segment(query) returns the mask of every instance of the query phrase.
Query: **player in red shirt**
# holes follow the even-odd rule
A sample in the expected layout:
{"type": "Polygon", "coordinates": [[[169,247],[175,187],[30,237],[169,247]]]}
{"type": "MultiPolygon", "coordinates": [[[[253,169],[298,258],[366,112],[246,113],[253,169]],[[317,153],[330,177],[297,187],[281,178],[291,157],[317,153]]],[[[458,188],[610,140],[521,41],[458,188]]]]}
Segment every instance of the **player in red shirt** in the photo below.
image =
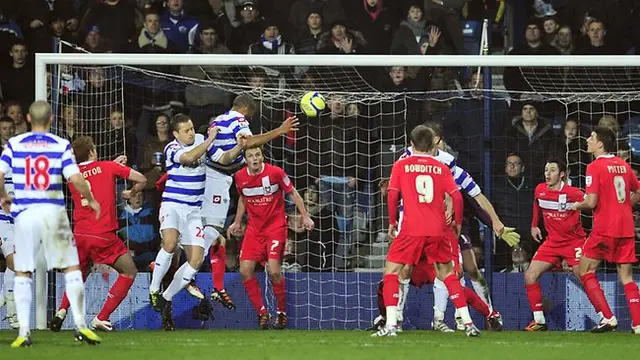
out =
{"type": "Polygon", "coordinates": [[[544,173],[545,182],[538,185],[535,190],[533,205],[533,215],[531,229],[532,238],[539,243],[543,239],[539,224],[539,216],[542,211],[544,226],[548,234],[545,240],[534,255],[531,262],[524,275],[526,291],[534,318],[532,322],[524,329],[528,331],[543,331],[547,330],[546,320],[543,312],[541,287],[537,279],[544,273],[561,266],[563,260],[571,267],[575,275],[579,278],[578,267],[581,252],[586,236],[580,221],[580,212],[572,209],[575,203],[581,202],[584,198],[584,193],[578,188],[565,184],[566,172],[566,164],[557,160],[551,159],[546,162],[544,173]]]}
{"type": "Polygon", "coordinates": [[[640,295],[632,274],[632,264],[637,261],[635,253],[635,233],[632,206],[636,204],[640,198],[640,184],[628,163],[614,155],[617,140],[614,133],[608,128],[596,127],[587,140],[587,151],[595,156],[595,160],[588,165],[586,171],[586,199],[574,206],[576,210],[593,209],[593,225],[592,230],[584,245],[579,264],[581,279],[586,294],[598,313],[601,313],[602,319],[598,325],[593,328],[591,332],[600,332],[613,331],[617,326],[617,321],[606,300],[596,275],[596,271],[602,260],[616,264],[619,278],[622,284],[629,307],[634,333],[640,335],[640,295]]]}
{"type": "Polygon", "coordinates": [[[433,147],[434,131],[426,126],[420,124],[411,131],[411,145],[414,150],[414,155],[398,161],[393,166],[388,189],[389,225],[389,237],[393,239],[387,257],[383,279],[384,287],[383,295],[387,317],[386,325],[371,336],[396,336],[397,326],[397,309],[399,294],[399,276],[405,266],[417,265],[424,254],[430,262],[436,264],[438,278],[444,281],[452,301],[458,310],[465,323],[465,328],[467,336],[478,336],[479,332],[472,322],[459,279],[453,270],[453,261],[458,254],[454,254],[447,233],[450,221],[445,203],[447,194],[451,197],[457,235],[459,234],[463,208],[461,196],[448,167],[429,155],[433,147]],[[404,208],[402,222],[399,232],[396,237],[398,204],[401,197],[404,208]]]}
{"type": "MultiPolygon", "coordinates": [[[[116,191],[115,183],[117,178],[127,179],[135,183],[131,190],[123,192],[122,196],[127,199],[144,189],[147,180],[142,174],[124,165],[126,157],[120,157],[115,161],[97,161],[97,155],[96,148],[91,137],[85,136],[77,139],[73,142],[72,147],[83,176],[94,191],[95,198],[103,210],[102,215],[99,219],[95,219],[95,214],[87,205],[86,201],[71,184],[69,185],[74,204],[73,220],[74,228],[74,237],[78,251],[80,266],[84,273],[86,279],[92,263],[109,265],[119,272],[119,276],[109,291],[106,301],[101,311],[91,322],[91,327],[98,330],[107,331],[114,330],[108,318],[126,296],[135,279],[137,272],[135,264],[124,242],[117,236],[118,224],[115,195],[116,191]]],[[[65,294],[62,299],[60,307],[51,321],[49,326],[52,331],[59,331],[69,308],[69,302],[65,294]]]]}
{"type": "Polygon", "coordinates": [[[281,260],[284,252],[288,229],[285,211],[284,194],[291,194],[296,207],[302,216],[304,227],[308,230],[312,230],[314,225],[307,212],[302,199],[288,177],[282,169],[264,162],[262,150],[259,146],[245,150],[245,157],[247,166],[235,173],[234,179],[239,195],[238,205],[235,220],[228,230],[228,235],[234,234],[239,235],[241,226],[241,222],[246,209],[249,217],[240,253],[240,271],[246,291],[253,305],[259,316],[259,325],[261,329],[269,329],[270,315],[263,303],[260,286],[255,275],[255,268],[258,262],[268,264],[268,270],[277,304],[277,319],[273,326],[274,329],[283,329],[287,326],[285,280],[281,271],[281,260]]]}

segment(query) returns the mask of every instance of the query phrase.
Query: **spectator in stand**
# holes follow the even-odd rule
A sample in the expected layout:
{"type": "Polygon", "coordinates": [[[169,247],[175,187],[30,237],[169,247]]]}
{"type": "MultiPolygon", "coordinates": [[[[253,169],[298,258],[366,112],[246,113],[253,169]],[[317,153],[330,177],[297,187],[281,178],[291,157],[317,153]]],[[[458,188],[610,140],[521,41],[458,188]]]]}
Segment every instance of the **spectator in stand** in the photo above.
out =
{"type": "Polygon", "coordinates": [[[616,155],[622,159],[627,160],[630,158],[629,145],[626,135],[622,133],[619,122],[614,116],[610,115],[603,115],[599,120],[597,126],[600,127],[606,127],[610,129],[616,136],[617,142],[616,155]]]}
{"type": "Polygon", "coordinates": [[[168,38],[163,30],[160,26],[160,14],[152,10],[145,13],[144,20],[144,25],[138,37],[136,42],[132,43],[133,47],[132,52],[136,53],[155,54],[162,54],[177,53],[177,47],[168,38]]]}
{"type": "Polygon", "coordinates": [[[0,116],[0,146],[3,150],[9,139],[15,135],[15,125],[12,118],[5,116],[0,116]]]}
{"type": "MultiPolygon", "coordinates": [[[[534,189],[531,181],[529,177],[524,175],[526,168],[521,157],[516,154],[509,154],[506,158],[504,165],[504,174],[494,181],[492,205],[494,204],[496,212],[500,219],[511,226],[515,226],[516,230],[521,236],[520,246],[531,256],[534,252],[536,247],[530,235],[531,222],[532,218],[533,194],[534,189]]],[[[512,266],[511,249],[504,241],[497,241],[495,245],[494,269],[510,271],[512,266]]],[[[542,173],[534,173],[530,172],[534,177],[539,178],[542,173]]]]}
{"type": "MultiPolygon", "coordinates": [[[[429,35],[427,28],[427,22],[424,18],[422,9],[419,4],[414,4],[409,7],[405,20],[402,21],[394,34],[390,49],[391,55],[421,55],[420,40],[429,35]]],[[[428,54],[436,54],[437,52],[435,48],[430,46],[425,53],[428,54]]]]}
{"type": "Polygon", "coordinates": [[[29,107],[33,101],[35,96],[34,81],[34,71],[33,66],[30,66],[27,57],[29,53],[26,43],[21,40],[17,40],[11,45],[10,54],[12,61],[11,65],[3,67],[0,71],[0,88],[2,91],[2,98],[15,100],[19,102],[22,108],[25,109],[29,107]]]}
{"type": "Polygon", "coordinates": [[[69,22],[75,19],[66,20],[63,16],[59,14],[54,12],[51,16],[50,25],[52,36],[56,37],[61,40],[73,43],[74,40],[73,33],[76,30],[71,28],[72,23],[69,22]]]}
{"type": "Polygon", "coordinates": [[[320,12],[312,11],[307,17],[307,26],[304,30],[300,32],[294,44],[297,54],[315,54],[317,50],[317,45],[320,37],[323,32],[323,20],[320,12]]]}
{"type": "Polygon", "coordinates": [[[199,25],[198,20],[194,17],[186,14],[183,8],[184,0],[167,0],[166,5],[167,8],[164,14],[161,18],[161,25],[163,30],[170,42],[174,44],[180,53],[186,53],[194,44],[198,30],[199,25]]]}
{"type": "Polygon", "coordinates": [[[228,45],[231,51],[235,53],[247,53],[249,46],[257,40],[260,37],[264,30],[260,22],[261,20],[258,8],[254,1],[244,1],[240,12],[241,18],[241,24],[233,29],[231,33],[231,39],[229,39],[228,45]]]}
{"type": "Polygon", "coordinates": [[[468,0],[424,0],[424,10],[427,18],[439,25],[444,35],[443,41],[452,49],[452,54],[465,55],[464,42],[462,31],[462,9],[468,0]]]}
{"type": "Polygon", "coordinates": [[[51,42],[52,32],[50,25],[54,16],[60,17],[65,20],[64,27],[70,32],[75,32],[78,28],[79,23],[77,15],[74,9],[72,0],[57,0],[53,2],[48,0],[26,0],[23,8],[24,12],[23,16],[24,22],[25,35],[28,42],[34,53],[39,52],[54,52],[51,42]]]}
{"type": "MultiPolygon", "coordinates": [[[[189,114],[193,122],[196,129],[204,125],[208,126],[212,117],[225,111],[230,107],[231,99],[231,94],[216,87],[205,87],[200,84],[187,84],[185,88],[185,97],[187,108],[189,108],[189,114]]],[[[211,21],[200,25],[200,35],[199,46],[192,49],[191,53],[196,54],[230,54],[231,52],[220,40],[218,33],[216,22],[211,21]]],[[[183,65],[180,69],[181,75],[186,77],[205,80],[212,79],[223,79],[228,75],[229,67],[225,66],[189,65],[183,65]]]]}
{"type": "Polygon", "coordinates": [[[155,259],[160,242],[158,235],[158,228],[157,217],[150,203],[145,201],[145,196],[144,192],[139,192],[128,200],[119,217],[119,226],[118,235],[123,241],[128,242],[128,246],[133,255],[138,270],[147,270],[149,263],[155,259]]]}
{"type": "Polygon", "coordinates": [[[347,20],[341,0],[297,0],[291,8],[288,19],[288,23],[292,26],[294,31],[301,32],[306,26],[308,14],[312,12],[319,12],[322,16],[323,21],[327,24],[332,24],[336,22],[343,22],[347,20]]]}
{"type": "Polygon", "coordinates": [[[573,118],[568,118],[564,125],[563,132],[560,137],[559,142],[555,147],[559,151],[556,157],[563,159],[567,159],[568,177],[571,182],[571,185],[583,188],[585,184],[584,180],[585,176],[586,165],[591,161],[591,157],[586,151],[585,137],[581,135],[578,121],[573,118]]]}
{"type": "MultiPolygon", "coordinates": [[[[532,19],[526,24],[525,38],[526,42],[522,45],[514,48],[507,55],[557,55],[559,54],[558,50],[542,41],[540,27],[536,19],[532,19]]],[[[516,67],[506,67],[504,70],[504,84],[507,89],[511,91],[533,91],[522,76],[520,69],[516,67]]]]}
{"type": "Polygon", "coordinates": [[[82,46],[85,50],[91,53],[108,53],[112,52],[113,48],[110,43],[106,40],[102,38],[100,27],[93,25],[87,28],[84,33],[84,43],[82,46]]]}
{"type": "Polygon", "coordinates": [[[87,134],[84,133],[84,122],[78,119],[78,115],[75,106],[71,104],[67,104],[62,107],[61,118],[58,122],[62,124],[61,129],[61,136],[71,142],[82,136],[87,134]]]}
{"type": "Polygon", "coordinates": [[[11,45],[18,40],[23,39],[23,34],[21,29],[19,25],[13,20],[5,16],[2,6],[0,6],[0,68],[10,65],[10,58],[8,55],[10,52],[11,45]]]}
{"type": "Polygon", "coordinates": [[[136,163],[140,172],[148,179],[147,184],[147,196],[152,204],[159,203],[159,194],[155,190],[155,183],[162,175],[165,171],[163,164],[165,163],[164,152],[164,148],[172,139],[169,129],[169,117],[165,114],[159,114],[155,121],[155,130],[152,134],[148,134],[139,148],[140,150],[136,158],[136,163]]]}
{"type": "Polygon", "coordinates": [[[575,49],[573,42],[572,33],[571,28],[566,25],[560,27],[556,34],[555,38],[551,41],[550,45],[557,49],[560,55],[572,55],[575,49]]]}
{"type": "Polygon", "coordinates": [[[248,50],[248,54],[259,54],[263,55],[268,54],[279,54],[277,55],[295,54],[295,50],[293,45],[283,41],[280,32],[279,27],[276,21],[272,19],[267,19],[263,22],[262,29],[263,27],[263,32],[258,41],[249,46],[248,50]]]}
{"type": "Polygon", "coordinates": [[[318,54],[351,54],[364,53],[368,44],[360,32],[349,28],[342,22],[336,22],[331,27],[329,32],[323,33],[318,42],[318,54]]]}
{"type": "Polygon", "coordinates": [[[94,26],[101,30],[100,36],[109,46],[110,50],[117,52],[124,52],[128,47],[129,40],[135,37],[135,25],[137,17],[141,17],[136,8],[130,1],[124,0],[105,0],[92,4],[84,14],[81,21],[81,29],[88,29],[94,26]]]}
{"type": "Polygon", "coordinates": [[[393,31],[392,25],[396,23],[385,5],[384,0],[362,0],[364,6],[355,14],[354,25],[355,28],[361,31],[366,41],[370,44],[369,51],[372,54],[388,54],[391,42],[391,38],[393,31]]]}
{"type": "Polygon", "coordinates": [[[15,136],[29,131],[29,124],[25,120],[22,109],[22,105],[17,101],[9,100],[3,105],[6,111],[4,114],[13,120],[15,128],[14,130],[15,136]]]}
{"type": "MultiPolygon", "coordinates": [[[[524,164],[531,174],[535,176],[543,173],[546,159],[551,154],[556,154],[555,150],[551,148],[554,143],[554,138],[553,129],[550,121],[539,116],[535,106],[531,103],[524,103],[520,116],[516,117],[512,120],[512,125],[507,127],[503,137],[493,143],[496,144],[496,153],[494,159],[504,159],[507,154],[513,153],[517,153],[524,162],[524,164]]],[[[494,168],[499,170],[499,162],[494,168]]]]}
{"type": "Polygon", "coordinates": [[[546,44],[550,44],[555,39],[560,26],[556,17],[551,16],[543,19],[543,23],[544,35],[543,39],[546,44]]]}
{"type": "Polygon", "coordinates": [[[407,77],[407,68],[402,66],[394,66],[389,68],[387,75],[382,78],[380,86],[381,90],[391,92],[408,92],[417,91],[416,87],[415,82],[407,77]]]}
{"type": "Polygon", "coordinates": [[[127,129],[123,116],[122,111],[118,109],[113,109],[111,111],[108,123],[101,132],[100,141],[100,147],[99,154],[104,154],[108,156],[114,156],[127,155],[130,162],[135,162],[135,153],[130,150],[135,149],[134,142],[134,136],[132,136],[130,129],[127,129]]]}
{"type": "Polygon", "coordinates": [[[613,42],[606,39],[607,32],[603,21],[597,19],[590,22],[587,35],[589,39],[588,43],[584,44],[576,49],[575,54],[578,55],[612,55],[621,54],[625,53],[615,46],[613,42]]]}

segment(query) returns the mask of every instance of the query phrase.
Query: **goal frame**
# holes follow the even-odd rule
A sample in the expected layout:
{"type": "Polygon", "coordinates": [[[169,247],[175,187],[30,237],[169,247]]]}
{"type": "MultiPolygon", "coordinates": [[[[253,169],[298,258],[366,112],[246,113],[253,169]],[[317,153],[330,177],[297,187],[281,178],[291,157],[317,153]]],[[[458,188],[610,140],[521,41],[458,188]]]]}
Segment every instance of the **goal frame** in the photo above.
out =
{"type": "MultiPolygon", "coordinates": [[[[169,54],[158,56],[146,56],[139,54],[37,53],[35,57],[35,99],[47,100],[47,65],[102,65],[137,66],[148,65],[203,65],[214,66],[218,65],[251,66],[334,66],[368,67],[411,66],[491,68],[495,67],[640,67],[640,56],[627,55],[543,56],[519,55],[451,55],[433,56],[411,55],[257,55],[234,54],[230,55],[192,54],[169,54]]],[[[45,269],[38,267],[35,275],[36,297],[36,329],[47,329],[47,274],[45,269]]],[[[485,83],[485,87],[491,89],[491,84],[485,83]]]]}

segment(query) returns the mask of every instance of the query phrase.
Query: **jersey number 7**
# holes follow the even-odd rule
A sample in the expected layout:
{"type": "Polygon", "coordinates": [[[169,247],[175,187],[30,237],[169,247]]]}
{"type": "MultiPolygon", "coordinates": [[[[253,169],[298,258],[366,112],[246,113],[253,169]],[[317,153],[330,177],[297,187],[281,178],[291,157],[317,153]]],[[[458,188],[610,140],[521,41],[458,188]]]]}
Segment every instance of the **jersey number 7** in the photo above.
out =
{"type": "Polygon", "coordinates": [[[43,191],[48,189],[50,184],[50,176],[49,172],[50,166],[49,158],[41,155],[34,159],[30,157],[25,157],[25,190],[29,190],[34,189],[43,191]]]}

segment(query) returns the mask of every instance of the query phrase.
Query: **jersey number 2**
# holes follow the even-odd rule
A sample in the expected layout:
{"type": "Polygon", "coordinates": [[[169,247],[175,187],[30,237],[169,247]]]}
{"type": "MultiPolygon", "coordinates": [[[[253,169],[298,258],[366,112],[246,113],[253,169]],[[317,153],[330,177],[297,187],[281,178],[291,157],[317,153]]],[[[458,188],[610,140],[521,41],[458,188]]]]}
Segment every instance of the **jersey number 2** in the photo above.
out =
{"type": "Polygon", "coordinates": [[[428,175],[418,175],[415,180],[415,184],[418,195],[418,199],[419,203],[430,203],[433,201],[434,193],[434,187],[433,180],[432,176],[428,175]]]}
{"type": "Polygon", "coordinates": [[[39,156],[35,158],[25,157],[25,189],[28,190],[32,189],[39,190],[48,190],[50,183],[50,177],[49,172],[50,166],[49,159],[44,156],[39,156]]]}
{"type": "Polygon", "coordinates": [[[627,197],[626,183],[625,182],[623,177],[621,176],[615,176],[613,179],[613,183],[615,188],[616,196],[619,204],[620,203],[624,203],[627,197]]]}

